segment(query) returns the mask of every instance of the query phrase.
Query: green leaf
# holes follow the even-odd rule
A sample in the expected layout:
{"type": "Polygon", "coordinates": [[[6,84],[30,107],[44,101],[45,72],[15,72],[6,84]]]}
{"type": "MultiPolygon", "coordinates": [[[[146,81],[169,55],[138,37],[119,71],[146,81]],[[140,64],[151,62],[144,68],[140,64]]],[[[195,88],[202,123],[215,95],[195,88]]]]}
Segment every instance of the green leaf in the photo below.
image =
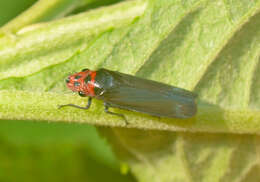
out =
{"type": "Polygon", "coordinates": [[[36,0],[13,0],[11,1],[0,1],[0,26],[1,26],[8,22],[8,21],[16,16],[27,8],[31,6],[35,1],[36,0]],[[14,5],[15,2],[15,7],[14,5]]]}
{"type": "Polygon", "coordinates": [[[15,39],[6,36],[1,39],[0,56],[0,86],[1,110],[0,117],[7,119],[21,119],[78,122],[85,122],[93,124],[116,126],[125,126],[124,121],[118,117],[103,114],[103,107],[101,101],[96,101],[88,112],[72,108],[57,109],[57,105],[71,103],[82,105],[86,105],[86,100],[73,95],[67,90],[63,80],[69,73],[78,71],[86,67],[93,69],[103,67],[159,81],[196,91],[199,95],[197,116],[188,120],[155,118],[147,115],[134,112],[120,111],[126,115],[131,127],[153,129],[218,132],[260,133],[259,93],[259,87],[257,74],[259,70],[257,66],[259,54],[259,24],[257,12],[259,11],[259,2],[253,0],[247,7],[240,3],[236,5],[217,2],[199,1],[177,2],[131,1],[128,2],[52,22],[24,28],[17,33],[15,39]],[[220,12],[218,7],[222,7],[220,12]]]}
{"type": "Polygon", "coordinates": [[[118,117],[104,114],[102,101],[95,101],[88,111],[71,108],[57,109],[57,105],[72,103],[83,106],[88,101],[69,92],[65,86],[64,79],[69,73],[78,71],[84,68],[97,69],[103,67],[166,83],[191,90],[198,94],[198,112],[195,117],[187,120],[158,118],[144,114],[116,109],[113,110],[124,114],[133,129],[117,128],[99,128],[112,144],[117,154],[125,160],[140,181],[256,181],[260,180],[259,171],[259,154],[258,150],[260,127],[260,65],[259,61],[260,39],[260,1],[215,1],[205,0],[197,1],[193,0],[185,1],[166,0],[156,1],[129,1],[119,4],[51,22],[26,27],[18,31],[13,37],[3,36],[0,41],[0,118],[5,119],[38,120],[86,123],[104,126],[125,126],[124,121],[118,117]],[[186,131],[185,133],[171,131],[186,131]]]}
{"type": "Polygon", "coordinates": [[[176,181],[185,182],[189,181],[202,182],[221,182],[225,181],[232,182],[240,181],[245,182],[257,182],[260,180],[259,167],[259,136],[253,135],[216,134],[204,133],[176,132],[149,130],[144,131],[135,129],[116,129],[102,128],[103,134],[107,136],[111,143],[113,143],[116,153],[124,160],[128,163],[132,171],[139,181],[147,181],[151,182],[164,181],[176,181]]]}
{"type": "Polygon", "coordinates": [[[35,4],[15,18],[14,19],[3,26],[1,31],[5,33],[13,33],[27,25],[29,25],[35,23],[42,22],[63,17],[73,11],[73,10],[82,6],[86,6],[90,4],[95,2],[97,0],[54,0],[50,1],[46,0],[40,0],[35,3],[35,4]]]}

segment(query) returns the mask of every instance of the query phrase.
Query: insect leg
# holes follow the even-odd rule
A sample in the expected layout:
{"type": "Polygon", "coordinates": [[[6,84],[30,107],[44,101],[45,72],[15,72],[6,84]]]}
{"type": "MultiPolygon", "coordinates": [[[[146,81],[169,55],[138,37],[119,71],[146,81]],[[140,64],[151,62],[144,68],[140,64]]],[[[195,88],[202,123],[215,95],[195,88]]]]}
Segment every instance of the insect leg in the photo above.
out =
{"type": "Polygon", "coordinates": [[[86,106],[87,107],[83,107],[76,105],[72,104],[60,105],[58,107],[59,109],[63,107],[67,107],[68,106],[77,108],[81,109],[85,109],[85,110],[89,109],[90,105],[91,107],[92,98],[90,97],[88,98],[88,102],[86,106]]]}
{"type": "Polygon", "coordinates": [[[109,114],[114,115],[121,117],[125,120],[125,124],[128,125],[129,123],[128,124],[127,120],[123,114],[117,113],[112,112],[108,110],[110,106],[109,105],[108,103],[104,103],[105,108],[105,112],[109,114]]]}

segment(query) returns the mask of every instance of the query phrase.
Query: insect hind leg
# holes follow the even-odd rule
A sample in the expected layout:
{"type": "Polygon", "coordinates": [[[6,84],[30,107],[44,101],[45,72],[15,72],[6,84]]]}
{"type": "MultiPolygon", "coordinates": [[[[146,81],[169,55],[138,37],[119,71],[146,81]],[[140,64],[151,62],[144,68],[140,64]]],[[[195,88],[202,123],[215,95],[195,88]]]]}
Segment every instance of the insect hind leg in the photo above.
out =
{"type": "Polygon", "coordinates": [[[108,103],[104,103],[105,109],[104,109],[106,113],[113,115],[115,115],[121,117],[125,120],[125,124],[128,125],[129,123],[128,124],[127,120],[123,114],[113,112],[109,111],[109,107],[111,107],[108,103]]]}

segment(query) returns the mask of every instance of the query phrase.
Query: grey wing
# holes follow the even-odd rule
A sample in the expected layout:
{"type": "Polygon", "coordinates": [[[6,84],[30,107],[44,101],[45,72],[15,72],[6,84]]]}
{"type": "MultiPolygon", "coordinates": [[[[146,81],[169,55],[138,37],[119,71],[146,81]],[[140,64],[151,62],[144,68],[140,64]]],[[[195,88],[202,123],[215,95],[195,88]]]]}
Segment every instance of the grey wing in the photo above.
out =
{"type": "Polygon", "coordinates": [[[105,69],[100,69],[107,74],[109,74],[113,79],[113,84],[116,88],[117,85],[124,85],[127,87],[145,89],[147,89],[162,93],[163,94],[167,94],[171,95],[172,93],[177,94],[181,96],[195,98],[197,97],[197,94],[181,88],[176,87],[162,83],[151,80],[138,77],[122,73],[114,71],[107,70],[105,69]]]}
{"type": "Polygon", "coordinates": [[[197,110],[195,101],[194,97],[188,97],[178,92],[170,94],[165,94],[162,92],[158,92],[150,89],[130,87],[126,86],[118,86],[108,90],[103,94],[101,99],[108,103],[111,107],[115,107],[130,110],[146,113],[156,116],[172,118],[188,118],[194,116],[197,110]]]}

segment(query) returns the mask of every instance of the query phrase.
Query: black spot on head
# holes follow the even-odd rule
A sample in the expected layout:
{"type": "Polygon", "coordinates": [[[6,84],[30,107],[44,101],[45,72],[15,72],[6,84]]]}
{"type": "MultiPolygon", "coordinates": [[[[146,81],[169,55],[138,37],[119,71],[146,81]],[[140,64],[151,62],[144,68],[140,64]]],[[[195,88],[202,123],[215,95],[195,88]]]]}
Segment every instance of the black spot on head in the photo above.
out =
{"type": "Polygon", "coordinates": [[[82,97],[86,97],[86,94],[84,92],[80,91],[77,93],[82,97]]]}
{"type": "Polygon", "coordinates": [[[78,79],[82,77],[81,75],[77,75],[76,74],[75,79],[78,79]]]}
{"type": "Polygon", "coordinates": [[[88,82],[92,81],[91,80],[91,76],[89,74],[84,80],[85,83],[88,84],[88,82]]]}
{"type": "Polygon", "coordinates": [[[90,70],[88,69],[82,69],[82,72],[90,70]]]}
{"type": "Polygon", "coordinates": [[[77,86],[75,87],[80,86],[80,83],[78,82],[74,82],[74,86],[77,86]]]}

